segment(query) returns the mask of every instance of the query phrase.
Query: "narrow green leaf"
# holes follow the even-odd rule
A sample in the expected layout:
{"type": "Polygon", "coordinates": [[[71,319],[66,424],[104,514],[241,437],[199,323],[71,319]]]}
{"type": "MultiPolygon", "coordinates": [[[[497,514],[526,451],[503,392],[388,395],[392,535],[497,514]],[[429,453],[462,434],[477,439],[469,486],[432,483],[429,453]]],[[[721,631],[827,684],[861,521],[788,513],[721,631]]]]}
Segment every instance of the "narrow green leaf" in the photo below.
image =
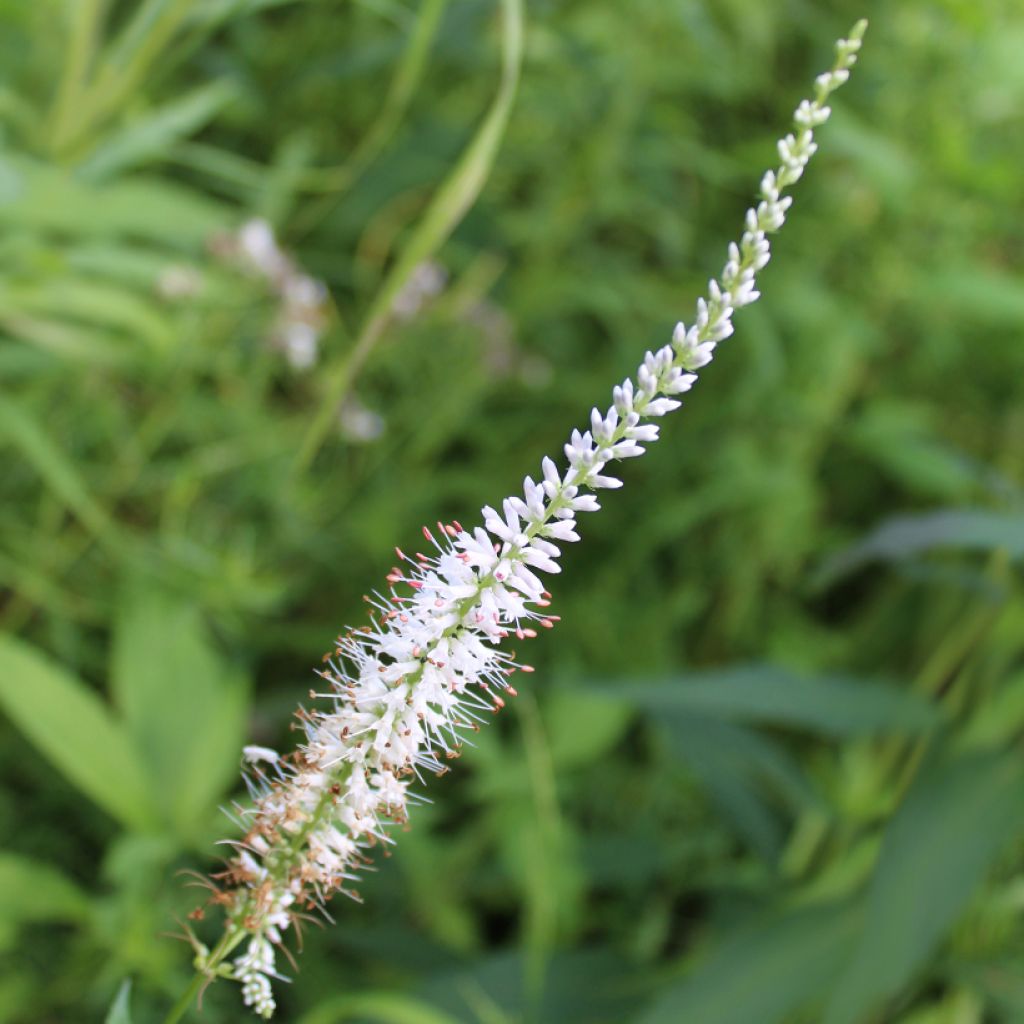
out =
{"type": "Polygon", "coordinates": [[[75,921],[83,919],[89,913],[90,903],[88,895],[58,869],[9,852],[0,852],[0,928],[27,921],[75,921]]]}
{"type": "Polygon", "coordinates": [[[335,205],[340,197],[387,145],[401,123],[416,92],[426,66],[430,49],[437,34],[448,0],[423,0],[379,113],[366,134],[355,147],[345,163],[338,167],[309,172],[308,177],[321,188],[332,193],[305,213],[305,221],[322,219],[327,211],[335,205]]]}
{"type": "Polygon", "coordinates": [[[7,398],[0,396],[0,441],[5,439],[13,443],[24,458],[29,462],[51,490],[75,515],[92,534],[100,539],[110,541],[113,535],[113,525],[103,509],[92,497],[71,461],[24,408],[7,398]]]}
{"type": "Polygon", "coordinates": [[[99,56],[96,62],[97,72],[78,104],[77,132],[70,139],[85,138],[100,124],[128,104],[154,63],[162,58],[166,59],[172,44],[194,8],[198,6],[197,0],[144,0],[134,6],[132,15],[99,56]]]}
{"type": "Polygon", "coordinates": [[[448,0],[423,0],[401,59],[398,63],[380,112],[366,136],[360,142],[342,170],[345,174],[344,183],[349,184],[376,156],[393,136],[416,92],[426,66],[428,54],[435,38],[448,0]]]}
{"type": "Polygon", "coordinates": [[[214,647],[195,607],[153,590],[135,586],[126,593],[117,622],[111,674],[112,692],[138,749],[142,751],[155,795],[169,821],[186,837],[192,834],[236,777],[241,747],[244,741],[247,704],[246,688],[239,674],[223,661],[214,647]]]}
{"type": "Polygon", "coordinates": [[[409,236],[371,303],[351,352],[333,370],[333,376],[327,383],[323,400],[300,449],[295,465],[301,470],[309,465],[329,429],[339,403],[383,333],[390,319],[393,303],[417,267],[441,247],[476,201],[488,177],[506,128],[518,88],[523,50],[523,0],[502,0],[502,69],[498,90],[484,119],[457,162],[435,193],[421,219],[409,236]]]}
{"type": "Polygon", "coordinates": [[[521,0],[502,0],[503,20],[502,51],[502,71],[498,92],[484,120],[458,161],[440,187],[400,253],[367,314],[368,323],[387,315],[395,298],[417,266],[441,246],[476,200],[486,181],[506,127],[518,86],[522,53],[523,24],[521,0]]]}
{"type": "Polygon", "coordinates": [[[236,94],[234,87],[225,81],[214,81],[198,88],[133,120],[102,142],[77,169],[82,180],[101,181],[152,160],[161,158],[175,143],[190,136],[210,121],[236,94]]]}
{"type": "Polygon", "coordinates": [[[677,711],[704,714],[728,720],[787,726],[838,736],[888,732],[920,732],[936,725],[941,718],[935,708],[913,692],[869,681],[833,676],[804,676],[776,666],[749,665],[688,674],[681,679],[649,684],[616,686],[611,692],[633,705],[655,713],[677,711]]]}
{"type": "Polygon", "coordinates": [[[957,917],[1001,848],[1024,827],[1024,762],[1017,751],[936,759],[925,765],[885,833],[877,865],[867,893],[863,929],[848,964],[833,992],[825,1017],[826,1024],[853,1024],[865,1020],[872,1008],[907,984],[957,917]]]}
{"type": "MultiPolygon", "coordinates": [[[[107,332],[74,324],[29,316],[13,311],[9,305],[3,319],[3,327],[17,340],[30,344],[37,352],[59,357],[62,361],[73,362],[95,367],[112,367],[124,365],[133,354],[122,341],[114,341],[107,332]]],[[[0,287],[0,306],[7,297],[0,287]]]]}
{"type": "Polygon", "coordinates": [[[315,151],[309,133],[299,130],[286,137],[277,148],[273,159],[261,173],[259,186],[252,202],[252,211],[272,224],[290,223],[297,194],[315,151]]]}
{"type": "Polygon", "coordinates": [[[121,984],[105,1020],[105,1024],[132,1024],[130,1004],[131,981],[127,978],[121,984]]]}
{"type": "Polygon", "coordinates": [[[200,249],[215,231],[226,228],[235,217],[226,207],[193,190],[166,181],[138,176],[126,177],[106,186],[83,182],[61,169],[20,157],[7,161],[10,170],[18,175],[19,187],[14,195],[0,195],[0,227],[56,231],[62,236],[112,237],[121,234],[192,250],[200,249]]]}
{"type": "Polygon", "coordinates": [[[52,277],[32,287],[19,289],[11,297],[20,309],[30,316],[42,316],[71,323],[82,322],[127,336],[133,347],[140,345],[165,350],[172,344],[174,336],[165,314],[157,305],[156,301],[131,290],[88,277],[52,277]]]}
{"type": "Polygon", "coordinates": [[[797,765],[781,746],[749,729],[703,715],[671,711],[657,713],[655,723],[669,739],[671,751],[689,767],[736,830],[767,862],[774,863],[781,853],[786,831],[775,808],[779,800],[794,809],[813,805],[817,800],[797,765]]]}
{"type": "Polygon", "coordinates": [[[98,697],[81,682],[28,645],[10,636],[0,636],[0,707],[34,745],[74,784],[94,801],[125,824],[144,830],[155,821],[143,768],[129,738],[98,697]]]}
{"type": "Polygon", "coordinates": [[[1024,516],[976,509],[945,509],[921,515],[895,517],[884,522],[861,541],[830,559],[817,574],[814,585],[824,587],[874,561],[893,562],[919,555],[936,548],[986,552],[1003,549],[1012,559],[1024,558],[1024,516]]]}
{"type": "Polygon", "coordinates": [[[661,995],[647,1012],[640,1016],[638,1024],[779,1024],[796,1011],[820,999],[840,969],[856,936],[857,916],[843,906],[782,914],[724,939],[690,975],[661,995]]]}

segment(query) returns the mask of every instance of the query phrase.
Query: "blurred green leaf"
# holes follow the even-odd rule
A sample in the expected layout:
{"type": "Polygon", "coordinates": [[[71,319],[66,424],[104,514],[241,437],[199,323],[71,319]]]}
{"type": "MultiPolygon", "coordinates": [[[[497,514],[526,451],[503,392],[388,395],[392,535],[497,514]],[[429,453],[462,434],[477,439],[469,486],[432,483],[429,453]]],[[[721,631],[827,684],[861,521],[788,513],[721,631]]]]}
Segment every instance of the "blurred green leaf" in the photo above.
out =
{"type": "Polygon", "coordinates": [[[846,440],[912,493],[918,493],[946,503],[969,500],[983,474],[980,466],[935,434],[929,422],[931,409],[907,402],[879,401],[865,409],[846,434],[846,440]]]}
{"type": "Polygon", "coordinates": [[[247,686],[240,672],[219,656],[195,606],[157,591],[153,585],[139,582],[127,588],[117,618],[111,673],[112,695],[137,746],[143,755],[156,799],[183,837],[191,838],[237,774],[246,725],[247,686]]]}
{"type": "Polygon", "coordinates": [[[7,397],[0,396],[0,440],[5,439],[13,443],[21,454],[33,467],[53,492],[97,538],[110,542],[114,535],[114,526],[106,513],[90,494],[73,463],[55,443],[27,410],[7,397]]]}
{"type": "Polygon", "coordinates": [[[28,645],[10,636],[0,636],[0,706],[30,741],[74,784],[94,801],[126,825],[145,830],[153,824],[154,813],[145,773],[130,739],[99,698],[82,683],[28,645]]]}
{"type": "Polygon", "coordinates": [[[779,914],[752,927],[725,937],[688,976],[657,998],[651,1008],[639,1016],[637,1024],[753,1024],[780,1024],[804,1006],[821,998],[839,972],[856,937],[858,917],[849,907],[835,907],[779,914]]]}
{"type": "Polygon", "coordinates": [[[334,205],[337,201],[337,193],[348,189],[368,165],[372,163],[392,138],[406,113],[426,68],[427,58],[441,23],[448,0],[424,0],[420,7],[386,94],[380,112],[342,166],[313,173],[314,179],[332,192],[325,203],[317,203],[312,212],[319,217],[327,204],[334,205]]]}
{"type": "Polygon", "coordinates": [[[62,277],[48,278],[32,289],[13,290],[7,298],[15,308],[13,315],[44,316],[73,323],[79,321],[115,330],[129,338],[133,345],[142,344],[159,351],[169,349],[173,341],[173,331],[165,315],[156,304],[155,296],[150,297],[91,278],[62,277]]]}
{"type": "Polygon", "coordinates": [[[8,313],[5,325],[15,338],[2,340],[16,340],[30,343],[37,353],[48,353],[70,364],[87,365],[93,367],[114,367],[124,363],[131,353],[127,352],[122,341],[113,341],[107,332],[45,318],[8,313]]]}
{"type": "Polygon", "coordinates": [[[968,315],[977,323],[1016,327],[1024,316],[1024,285],[1018,275],[1001,267],[965,263],[958,265],[945,265],[939,270],[929,268],[928,279],[921,282],[943,307],[956,310],[958,316],[968,315]]]}
{"type": "Polygon", "coordinates": [[[817,574],[816,586],[826,586],[874,561],[898,561],[935,549],[959,549],[985,552],[1003,550],[1013,559],[1024,557],[1024,515],[975,509],[945,509],[923,514],[895,517],[884,522],[859,542],[829,560],[817,574]]]}
{"type": "Polygon", "coordinates": [[[256,194],[252,200],[252,212],[274,225],[288,223],[303,178],[314,155],[312,142],[307,132],[297,131],[286,137],[276,151],[273,158],[263,170],[256,194]]]}
{"type": "Polygon", "coordinates": [[[422,989],[432,1004],[452,1014],[458,1021],[485,1024],[517,1024],[528,1019],[543,1024],[564,1024],[569,1021],[584,1021],[588,1024],[615,1024],[632,1019],[637,1006],[637,988],[621,952],[609,949],[580,948],[570,952],[556,953],[546,966],[545,987],[539,999],[532,999],[527,982],[528,972],[525,956],[514,949],[484,956],[456,968],[434,972],[422,989]]]}
{"type": "Polygon", "coordinates": [[[553,689],[543,703],[544,719],[550,747],[550,755],[556,769],[569,769],[584,765],[606,753],[618,741],[632,718],[632,712],[627,705],[607,700],[598,694],[580,688],[571,690],[553,689]]]}
{"type": "Polygon", "coordinates": [[[802,728],[836,737],[885,732],[921,732],[934,726],[941,720],[937,710],[913,692],[869,681],[832,676],[803,676],[775,666],[753,665],[690,673],[679,679],[651,684],[628,684],[609,691],[649,713],[690,712],[730,720],[802,728]]]}
{"type": "Polygon", "coordinates": [[[863,927],[829,1002],[824,1024],[855,1024],[865,1019],[870,1010],[907,984],[963,908],[1002,847],[1024,827],[1024,762],[1016,751],[982,755],[940,756],[926,763],[886,831],[877,863],[865,900],[863,927]]]}
{"type": "Polygon", "coordinates": [[[1013,738],[1024,729],[1024,673],[1019,673],[1006,680],[986,699],[980,703],[960,734],[960,741],[965,749],[994,749],[1012,742],[1013,738]]]}
{"type": "Polygon", "coordinates": [[[169,147],[178,141],[191,135],[211,120],[236,94],[234,87],[226,81],[219,80],[201,86],[182,96],[131,121],[123,128],[104,140],[79,166],[78,173],[84,181],[102,181],[146,162],[162,158],[169,147]]]}
{"type": "Polygon", "coordinates": [[[74,235],[97,237],[127,236],[194,250],[202,247],[213,233],[228,226],[231,214],[220,204],[180,185],[153,178],[123,178],[110,185],[93,185],[77,180],[66,171],[24,158],[8,161],[9,170],[18,176],[20,185],[15,195],[0,197],[0,226],[10,230],[18,228],[53,231],[63,236],[74,235]]]}
{"type": "Polygon", "coordinates": [[[652,720],[668,739],[670,751],[693,771],[719,808],[737,830],[767,862],[776,862],[782,850],[785,830],[773,805],[781,801],[793,809],[814,805],[816,798],[797,764],[781,745],[748,729],[705,715],[660,710],[652,720]]]}
{"type": "Polygon", "coordinates": [[[105,1024],[132,1024],[132,1019],[130,1006],[131,980],[126,979],[120,986],[108,1013],[105,1019],[105,1024]]]}
{"type": "Polygon", "coordinates": [[[8,938],[7,932],[23,922],[50,921],[80,921],[90,913],[90,901],[88,895],[58,869],[13,853],[0,852],[0,940],[8,938]]]}

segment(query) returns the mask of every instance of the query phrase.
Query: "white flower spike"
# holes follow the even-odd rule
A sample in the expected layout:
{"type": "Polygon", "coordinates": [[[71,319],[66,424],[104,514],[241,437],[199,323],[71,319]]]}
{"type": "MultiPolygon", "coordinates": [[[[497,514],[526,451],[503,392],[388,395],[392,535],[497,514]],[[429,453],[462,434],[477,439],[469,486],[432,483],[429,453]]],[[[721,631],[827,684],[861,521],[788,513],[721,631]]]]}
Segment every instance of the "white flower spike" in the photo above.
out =
{"type": "Polygon", "coordinates": [[[533,671],[499,646],[511,636],[522,641],[555,624],[541,574],[558,572],[559,544],[577,541],[576,515],[600,508],[592,491],[622,486],[610,471],[615,461],[640,455],[658,437],[658,426],[645,422],[676,410],[721,341],[733,334],[733,311],[758,299],[754,276],[770,259],[768,236],[783,225],[791,200],[781,193],[799,178],[816,149],[812,131],[829,117],[828,95],[847,79],[867,24],[862,20],[838,46],[835,66],[816,80],[815,99],[802,101],[794,114],[794,131],[779,142],[780,167],[763,175],[757,208],[748,210],[740,242],[731,244],[721,278],[710,282],[707,297],[699,299],[693,325],[677,324],[669,344],[646,355],[635,376],[613,389],[611,407],[591,412],[589,430],[574,430],[564,449],[568,467],[562,472],[550,458],[543,459],[541,479],[525,478],[523,492],[482,511],[484,526],[467,530],[455,521],[424,530],[427,551],[410,556],[397,549],[398,563],[387,576],[388,590],[368,599],[373,609],[370,625],[343,634],[320,672],[324,691],[312,693],[317,710],[297,712],[304,741],[289,755],[254,746],[244,750],[252,807],[238,811],[244,832],[225,871],[213,879],[214,900],[228,915],[224,935],[212,952],[200,946],[196,966],[204,978],[229,977],[241,982],[244,1002],[265,1019],[275,1011],[270,979],[282,979],[275,963],[284,932],[305,914],[325,913],[328,899],[340,890],[358,899],[352,884],[374,848],[392,844],[392,825],[403,823],[416,796],[410,785],[428,774],[442,775],[460,752],[465,732],[475,730],[516,694],[510,681],[515,672],[533,671]],[[244,943],[244,951],[231,963],[227,957],[244,943]]]}

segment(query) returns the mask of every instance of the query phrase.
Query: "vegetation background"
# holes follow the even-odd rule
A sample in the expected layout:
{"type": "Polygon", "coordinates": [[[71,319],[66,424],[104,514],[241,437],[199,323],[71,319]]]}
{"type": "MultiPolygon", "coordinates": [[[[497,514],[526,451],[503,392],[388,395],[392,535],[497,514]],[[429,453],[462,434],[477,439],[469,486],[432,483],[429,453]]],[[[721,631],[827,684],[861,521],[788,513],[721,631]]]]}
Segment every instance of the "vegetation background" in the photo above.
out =
{"type": "MultiPolygon", "coordinates": [[[[158,1021],[188,980],[190,950],[165,936],[199,899],[180,870],[212,871],[243,743],[288,744],[287,719],[341,626],[363,620],[362,600],[424,523],[473,511],[511,491],[682,317],[717,269],[792,109],[856,17],[872,19],[861,63],[839,97],[762,288],[701,385],[568,554],[554,594],[560,627],[531,645],[532,684],[443,781],[353,903],[335,902],[336,924],[305,931],[299,972],[280,992],[282,1021],[499,1024],[585,1022],[988,1024],[1024,1020],[1024,278],[1024,12],[1012,0],[529,0],[521,51],[512,0],[35,0],[0,0],[0,766],[0,1022],[99,1021],[128,977],[134,1022],[158,1021]],[[267,220],[297,265],[328,286],[310,325],[322,334],[315,366],[292,366],[280,348],[280,291],[232,255],[232,232],[255,217],[267,220]]],[[[242,1020],[238,988],[220,983],[205,994],[203,1021],[242,1020]]]]}

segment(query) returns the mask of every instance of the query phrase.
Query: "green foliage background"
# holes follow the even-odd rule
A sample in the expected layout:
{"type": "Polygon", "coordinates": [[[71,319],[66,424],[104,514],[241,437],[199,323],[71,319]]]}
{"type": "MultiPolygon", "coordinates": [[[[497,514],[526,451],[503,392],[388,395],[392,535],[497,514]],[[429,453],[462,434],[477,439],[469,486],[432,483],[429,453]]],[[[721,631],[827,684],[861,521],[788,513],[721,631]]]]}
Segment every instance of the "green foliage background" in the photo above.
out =
{"type": "MultiPolygon", "coordinates": [[[[287,716],[311,685],[315,663],[423,522],[462,518],[511,491],[673,326],[716,272],[791,110],[856,17],[872,19],[861,62],[842,92],[753,306],[662,439],[590,521],[553,587],[560,626],[531,645],[531,685],[431,794],[395,848],[325,929],[307,928],[294,984],[281,987],[281,1019],[302,1023],[598,1022],[983,1024],[1024,1020],[1024,587],[1024,246],[1024,14],[1011,0],[602,0],[530,0],[517,96],[508,17],[493,0],[145,0],[0,0],[0,759],[6,784],[0,800],[0,1022],[100,1021],[127,977],[134,1022],[158,1021],[188,980],[189,948],[164,937],[200,898],[180,870],[212,871],[243,742],[288,743],[287,716]],[[266,288],[211,255],[209,239],[256,215],[268,219],[299,263],[329,285],[331,313],[317,369],[298,373],[265,340],[276,309],[266,288]],[[448,287],[410,320],[385,322],[359,366],[350,357],[405,272],[430,255],[448,271],[448,287]],[[381,437],[361,444],[337,428],[334,397],[346,390],[385,421],[381,437]],[[188,300],[161,297],[161,276],[186,266],[199,286],[188,300]]],[[[204,1021],[241,1020],[236,988],[220,983],[204,995],[204,1021]]],[[[109,1019],[129,1019],[127,990],[109,1019]]]]}

